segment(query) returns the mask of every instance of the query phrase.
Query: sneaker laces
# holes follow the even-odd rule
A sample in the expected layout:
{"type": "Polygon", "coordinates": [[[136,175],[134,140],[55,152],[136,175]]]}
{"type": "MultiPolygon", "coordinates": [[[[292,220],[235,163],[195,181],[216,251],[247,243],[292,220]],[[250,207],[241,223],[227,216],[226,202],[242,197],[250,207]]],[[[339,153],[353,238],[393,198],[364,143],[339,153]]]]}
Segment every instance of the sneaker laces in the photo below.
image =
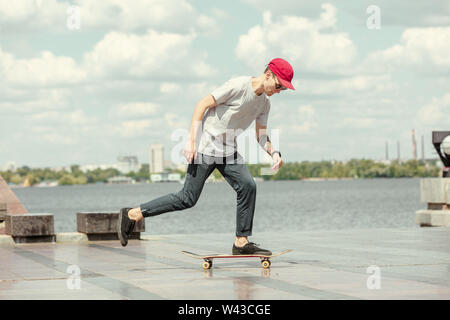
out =
{"type": "Polygon", "coordinates": [[[249,242],[248,245],[251,245],[256,246],[254,247],[261,245],[253,242],[249,242]]]}

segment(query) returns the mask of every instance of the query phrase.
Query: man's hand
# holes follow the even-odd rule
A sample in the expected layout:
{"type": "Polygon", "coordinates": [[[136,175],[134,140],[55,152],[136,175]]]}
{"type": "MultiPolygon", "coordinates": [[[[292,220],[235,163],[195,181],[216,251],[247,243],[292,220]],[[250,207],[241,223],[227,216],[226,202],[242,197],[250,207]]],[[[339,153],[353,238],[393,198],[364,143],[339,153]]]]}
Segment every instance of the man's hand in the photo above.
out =
{"type": "Polygon", "coordinates": [[[271,169],[276,171],[276,170],[280,169],[283,163],[281,158],[278,152],[275,152],[272,157],[272,159],[274,160],[274,164],[271,169]]]}
{"type": "Polygon", "coordinates": [[[192,163],[194,158],[194,160],[197,159],[197,152],[196,145],[195,141],[188,139],[188,140],[185,146],[183,154],[184,154],[184,156],[188,162],[188,163],[192,163]]]}

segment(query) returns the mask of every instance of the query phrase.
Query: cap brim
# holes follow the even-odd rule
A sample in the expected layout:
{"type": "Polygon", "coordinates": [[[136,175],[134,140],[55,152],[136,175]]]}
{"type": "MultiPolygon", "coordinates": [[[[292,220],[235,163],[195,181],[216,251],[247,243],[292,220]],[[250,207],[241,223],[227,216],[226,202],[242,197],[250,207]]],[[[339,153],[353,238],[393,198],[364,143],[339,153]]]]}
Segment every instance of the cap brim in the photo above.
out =
{"type": "Polygon", "coordinates": [[[295,89],[291,83],[278,77],[279,80],[283,86],[290,89],[295,90],[295,89]]]}

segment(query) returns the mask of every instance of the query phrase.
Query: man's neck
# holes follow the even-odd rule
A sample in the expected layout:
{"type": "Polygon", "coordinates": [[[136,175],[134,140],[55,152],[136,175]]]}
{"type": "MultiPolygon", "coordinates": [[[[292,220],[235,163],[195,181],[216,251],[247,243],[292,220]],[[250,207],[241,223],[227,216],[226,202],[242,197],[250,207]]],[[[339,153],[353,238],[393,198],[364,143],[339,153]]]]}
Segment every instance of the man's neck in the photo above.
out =
{"type": "Polygon", "coordinates": [[[252,80],[252,87],[256,95],[259,96],[264,93],[264,84],[263,86],[264,80],[264,74],[258,77],[253,77],[252,80]]]}

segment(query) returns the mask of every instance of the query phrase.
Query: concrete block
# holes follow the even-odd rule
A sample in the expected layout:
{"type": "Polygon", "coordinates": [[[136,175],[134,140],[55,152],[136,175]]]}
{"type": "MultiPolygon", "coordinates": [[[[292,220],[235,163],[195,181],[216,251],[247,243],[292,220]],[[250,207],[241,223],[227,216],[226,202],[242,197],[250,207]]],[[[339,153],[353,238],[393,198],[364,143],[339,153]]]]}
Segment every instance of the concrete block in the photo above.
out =
{"type": "Polygon", "coordinates": [[[32,214],[28,213],[26,214],[7,214],[5,222],[5,234],[12,236],[16,243],[45,242],[55,242],[54,225],[54,221],[53,214],[45,213],[34,213],[32,214]]]}
{"type": "Polygon", "coordinates": [[[57,233],[56,236],[56,242],[60,243],[65,242],[77,242],[75,243],[87,242],[88,240],[88,238],[86,234],[85,233],[73,232],[70,232],[66,233],[57,233]]]}
{"type": "Polygon", "coordinates": [[[10,235],[0,235],[0,245],[14,245],[15,243],[13,239],[10,235]]]}
{"type": "Polygon", "coordinates": [[[450,227],[450,210],[420,210],[416,212],[416,223],[422,227],[429,226],[450,227]]]}
{"type": "MultiPolygon", "coordinates": [[[[77,231],[86,234],[90,241],[101,240],[118,240],[117,229],[118,217],[119,213],[115,212],[79,212],[77,215],[77,231]]],[[[140,233],[145,231],[145,219],[141,219],[135,226],[132,234],[130,238],[133,239],[140,239],[140,233]]]]}
{"type": "Polygon", "coordinates": [[[420,180],[420,185],[421,201],[427,203],[446,204],[450,204],[450,178],[427,178],[420,180]]]}

